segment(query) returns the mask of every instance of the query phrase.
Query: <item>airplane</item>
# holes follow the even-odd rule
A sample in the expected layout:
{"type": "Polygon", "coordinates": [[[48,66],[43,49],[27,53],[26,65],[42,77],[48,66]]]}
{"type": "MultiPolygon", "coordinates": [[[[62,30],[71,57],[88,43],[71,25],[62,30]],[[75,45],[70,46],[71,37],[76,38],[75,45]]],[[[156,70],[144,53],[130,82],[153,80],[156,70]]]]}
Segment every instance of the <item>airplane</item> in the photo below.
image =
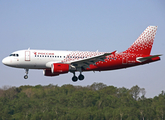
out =
{"type": "Polygon", "coordinates": [[[56,76],[70,72],[73,73],[72,81],[75,82],[79,80],[83,80],[84,79],[84,75],[82,75],[82,72],[89,71],[103,71],[120,69],[134,66],[141,65],[160,60],[160,55],[150,55],[150,54],[156,33],[157,29],[157,26],[148,26],[145,30],[129,48],[125,51],[119,53],[115,51],[111,52],[101,52],[95,51],[97,52],[83,51],[70,51],[48,50],[40,50],[30,49],[16,51],[12,53],[7,57],[2,60],[3,64],[8,66],[17,68],[21,68],[25,69],[25,74],[24,79],[28,79],[28,73],[29,69],[43,69],[43,74],[46,76],[56,76]],[[78,77],[75,75],[75,71],[80,73],[78,77]]]}

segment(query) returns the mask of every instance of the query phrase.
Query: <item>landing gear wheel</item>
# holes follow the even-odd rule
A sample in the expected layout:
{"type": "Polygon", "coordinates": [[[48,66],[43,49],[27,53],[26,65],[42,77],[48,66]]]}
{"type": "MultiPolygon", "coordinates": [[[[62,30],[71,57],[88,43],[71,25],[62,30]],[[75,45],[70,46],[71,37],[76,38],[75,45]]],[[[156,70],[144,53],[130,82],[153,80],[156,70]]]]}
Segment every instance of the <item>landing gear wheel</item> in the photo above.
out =
{"type": "Polygon", "coordinates": [[[83,80],[84,79],[84,75],[80,74],[78,77],[79,80],[83,80]]]}
{"type": "Polygon", "coordinates": [[[72,79],[73,82],[75,82],[79,79],[75,76],[73,76],[72,79]]]}
{"type": "Polygon", "coordinates": [[[28,75],[26,75],[25,74],[24,79],[27,79],[28,77],[28,75]]]}
{"type": "Polygon", "coordinates": [[[24,79],[27,79],[28,77],[28,73],[29,69],[25,69],[25,72],[26,76],[25,74],[24,79]]]}

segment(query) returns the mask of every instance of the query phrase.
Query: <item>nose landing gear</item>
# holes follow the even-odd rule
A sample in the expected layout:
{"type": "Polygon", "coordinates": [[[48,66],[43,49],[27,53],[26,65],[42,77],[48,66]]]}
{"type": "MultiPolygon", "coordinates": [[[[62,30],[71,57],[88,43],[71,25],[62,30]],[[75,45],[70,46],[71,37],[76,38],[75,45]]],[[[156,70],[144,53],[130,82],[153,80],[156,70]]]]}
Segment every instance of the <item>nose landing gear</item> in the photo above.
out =
{"type": "Polygon", "coordinates": [[[24,79],[27,79],[28,77],[28,73],[29,69],[25,69],[26,76],[25,74],[24,79]]]}

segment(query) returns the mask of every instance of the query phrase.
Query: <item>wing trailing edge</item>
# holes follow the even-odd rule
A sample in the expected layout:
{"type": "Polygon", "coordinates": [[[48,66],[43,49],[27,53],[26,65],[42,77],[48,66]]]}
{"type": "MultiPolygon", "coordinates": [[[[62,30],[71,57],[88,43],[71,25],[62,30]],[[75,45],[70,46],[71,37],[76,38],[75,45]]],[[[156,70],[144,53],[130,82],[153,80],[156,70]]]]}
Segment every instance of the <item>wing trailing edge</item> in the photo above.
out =
{"type": "Polygon", "coordinates": [[[75,61],[70,64],[76,67],[76,68],[81,67],[86,68],[84,69],[89,68],[90,63],[91,64],[95,65],[95,63],[99,61],[103,61],[103,63],[105,58],[106,60],[106,56],[108,56],[112,54],[115,54],[116,51],[114,51],[110,53],[103,53],[105,54],[95,56],[81,60],[75,61]]]}

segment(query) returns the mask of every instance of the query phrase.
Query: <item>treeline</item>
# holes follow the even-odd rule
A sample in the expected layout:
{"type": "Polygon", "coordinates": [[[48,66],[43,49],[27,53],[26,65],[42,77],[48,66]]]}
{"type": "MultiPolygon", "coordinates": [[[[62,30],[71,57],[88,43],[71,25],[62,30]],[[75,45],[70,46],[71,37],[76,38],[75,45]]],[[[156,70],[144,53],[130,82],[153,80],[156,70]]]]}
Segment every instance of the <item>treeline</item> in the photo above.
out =
{"type": "Polygon", "coordinates": [[[163,92],[157,96],[153,98],[145,98],[145,89],[141,88],[136,85],[129,89],[123,87],[119,88],[112,86],[107,86],[102,83],[94,83],[91,85],[86,87],[69,85],[64,85],[60,87],[57,85],[53,85],[51,84],[47,86],[43,86],[39,85],[35,86],[27,86],[13,87],[5,86],[0,89],[0,120],[11,120],[9,119],[16,120],[164,120],[165,116],[165,93],[163,92]]]}

